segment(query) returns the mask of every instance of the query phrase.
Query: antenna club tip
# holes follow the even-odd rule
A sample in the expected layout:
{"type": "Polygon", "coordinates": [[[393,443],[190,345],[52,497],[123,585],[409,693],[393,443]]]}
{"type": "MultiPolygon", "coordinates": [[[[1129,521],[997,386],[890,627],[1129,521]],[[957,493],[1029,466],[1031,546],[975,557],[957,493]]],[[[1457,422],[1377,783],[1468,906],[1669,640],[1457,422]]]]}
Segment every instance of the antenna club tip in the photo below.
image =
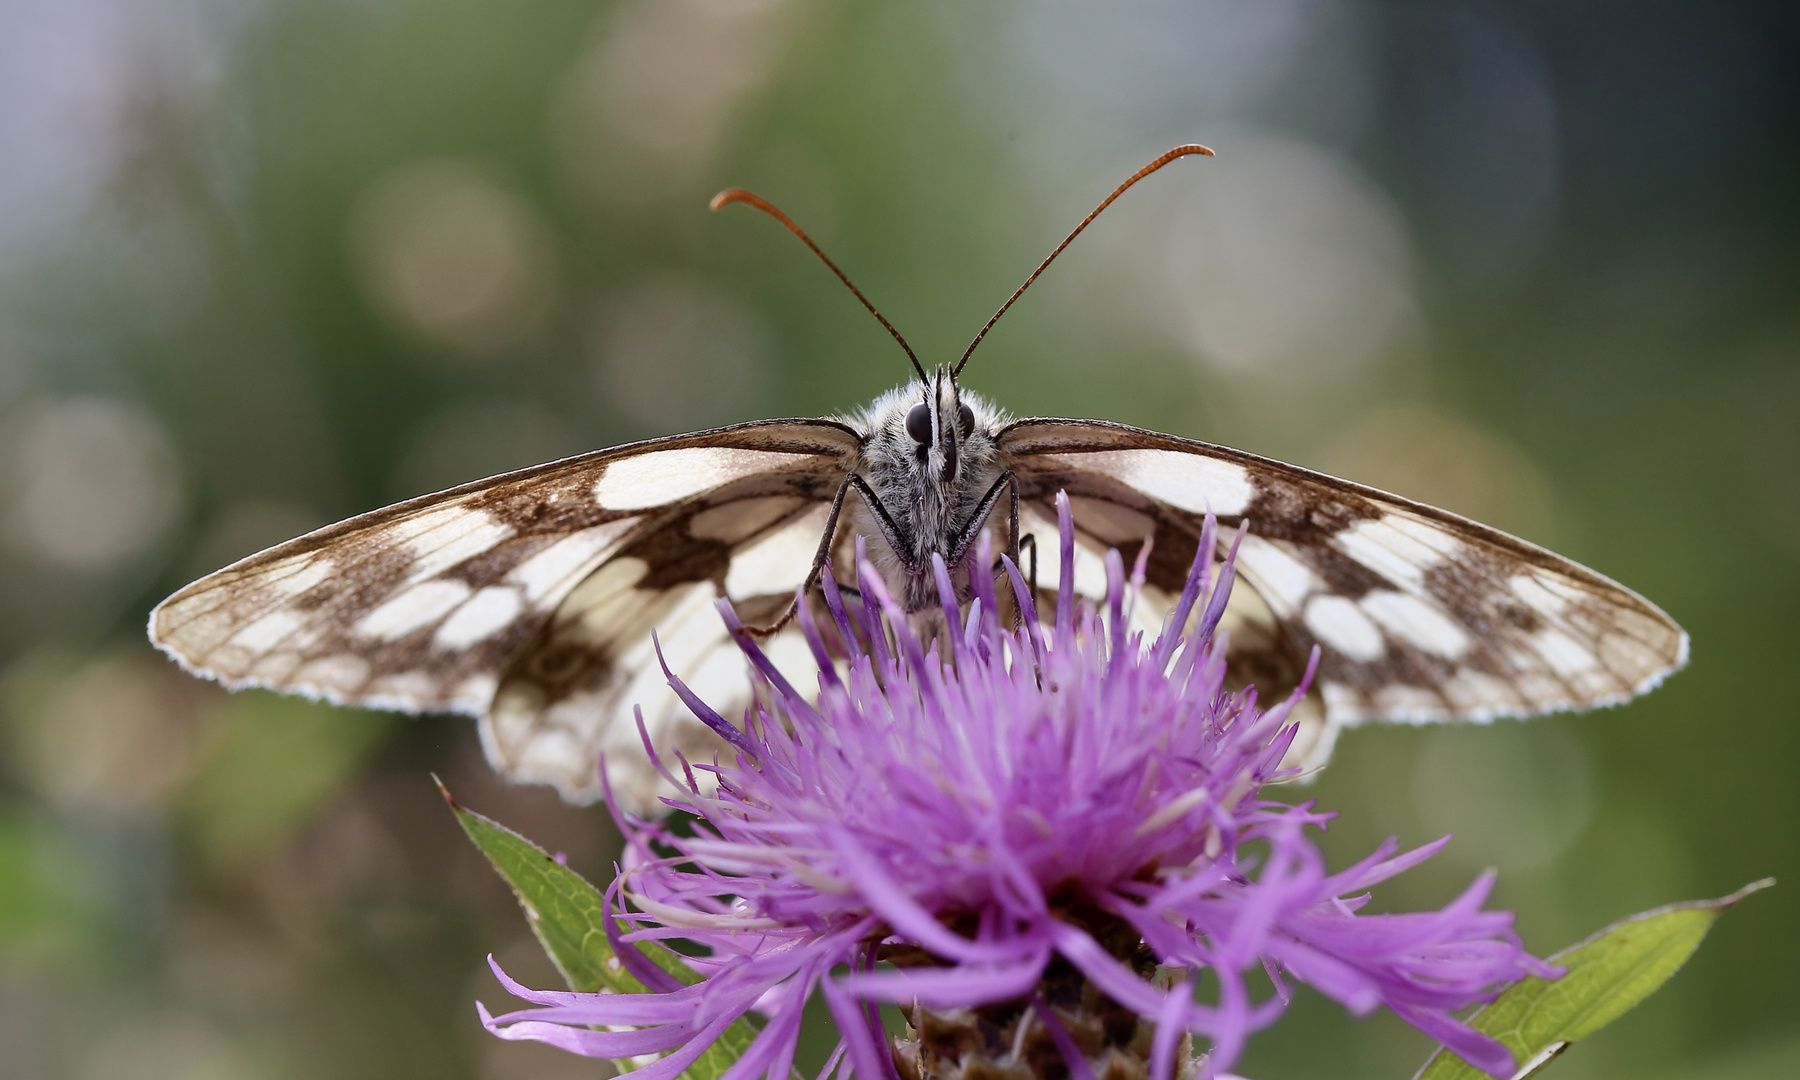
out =
{"type": "Polygon", "coordinates": [[[725,206],[735,202],[744,201],[749,194],[746,190],[739,188],[729,188],[719,192],[713,196],[709,202],[709,209],[716,212],[725,206]]]}

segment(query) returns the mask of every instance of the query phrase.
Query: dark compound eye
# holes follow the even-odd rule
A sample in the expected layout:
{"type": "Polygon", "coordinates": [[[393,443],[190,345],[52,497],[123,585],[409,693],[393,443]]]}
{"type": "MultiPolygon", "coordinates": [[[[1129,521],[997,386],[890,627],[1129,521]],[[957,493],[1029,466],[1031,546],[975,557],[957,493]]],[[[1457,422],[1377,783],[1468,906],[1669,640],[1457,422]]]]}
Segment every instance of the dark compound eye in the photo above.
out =
{"type": "Polygon", "coordinates": [[[928,405],[922,403],[913,407],[908,413],[905,424],[908,435],[917,443],[923,445],[929,444],[931,437],[931,417],[928,405]]]}
{"type": "Polygon", "coordinates": [[[974,418],[972,410],[966,403],[960,403],[957,412],[957,426],[960,433],[966,438],[972,431],[974,426],[974,418]]]}

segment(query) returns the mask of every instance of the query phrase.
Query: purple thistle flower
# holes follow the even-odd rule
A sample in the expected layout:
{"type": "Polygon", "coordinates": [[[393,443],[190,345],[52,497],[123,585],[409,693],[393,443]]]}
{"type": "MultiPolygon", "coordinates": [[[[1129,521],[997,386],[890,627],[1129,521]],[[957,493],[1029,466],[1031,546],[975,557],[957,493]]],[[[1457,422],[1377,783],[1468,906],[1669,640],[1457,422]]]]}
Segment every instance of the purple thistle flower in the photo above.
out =
{"type": "MultiPolygon", "coordinates": [[[[539,1007],[481,1019],[499,1037],[541,1040],[590,1057],[665,1055],[635,1073],[644,1080],[673,1079],[748,1009],[767,1017],[760,1034],[721,1080],[788,1080],[806,999],[821,993],[841,1034],[832,1062],[866,1080],[935,1080],[966,1075],[977,1058],[1009,1075],[1212,1077],[1230,1068],[1250,1035],[1280,1017],[1296,978],[1362,1015],[1382,1004],[1491,1075],[1511,1075],[1511,1054],[1451,1015],[1527,973],[1556,974],[1521,949],[1508,912],[1483,912],[1491,872],[1438,912],[1359,916],[1368,888],[1431,857],[1448,838],[1399,856],[1391,839],[1358,864],[1332,875],[1306,832],[1330,816],[1262,797],[1294,735],[1287,702],[1259,711],[1253,690],[1226,691],[1224,641],[1213,638],[1233,579],[1233,557],[1214,575],[1214,526],[1208,519],[1185,590],[1158,639],[1148,644],[1126,630],[1145,556],[1128,585],[1118,552],[1108,554],[1107,612],[1089,611],[1064,589],[1052,624],[1040,624],[1017,569],[1006,562],[1021,626],[1004,626],[995,578],[976,571],[965,616],[942,561],[934,564],[947,627],[930,645],[918,636],[859,552],[862,604],[848,604],[825,575],[826,628],[802,605],[802,629],[820,667],[816,702],[787,682],[723,603],[727,626],[769,686],[738,728],[669,676],[686,705],[738,750],[735,763],[681,764],[687,795],[669,804],[697,816],[691,836],[677,836],[662,822],[619,818],[629,846],[607,901],[629,927],[614,947],[651,993],[618,995],[528,990],[495,969],[508,991],[539,1007]],[[673,939],[704,945],[710,955],[684,958],[704,979],[685,987],[623,943],[673,939]],[[881,1001],[907,1009],[917,1039],[888,1051],[877,1014],[881,1001]],[[1264,971],[1275,990],[1258,999],[1247,976],[1264,971]],[[702,796],[698,770],[714,772],[717,791],[702,796]],[[1217,986],[1203,1001],[1194,988],[1207,970],[1217,986]],[[1192,1060],[1192,1037],[1207,1040],[1206,1056],[1192,1060]]],[[[1073,536],[1068,500],[1060,499],[1062,582],[1072,582],[1073,536]]]]}

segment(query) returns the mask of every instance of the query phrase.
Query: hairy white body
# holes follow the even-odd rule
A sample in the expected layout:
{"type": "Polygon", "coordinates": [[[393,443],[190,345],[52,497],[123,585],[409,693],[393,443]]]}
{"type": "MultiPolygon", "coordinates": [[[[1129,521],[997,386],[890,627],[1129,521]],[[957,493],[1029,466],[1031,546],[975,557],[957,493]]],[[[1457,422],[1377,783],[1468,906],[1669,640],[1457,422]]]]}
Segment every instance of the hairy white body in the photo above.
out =
{"type": "MultiPolygon", "coordinates": [[[[862,498],[847,503],[850,526],[856,533],[879,541],[869,546],[870,557],[908,612],[935,611],[940,607],[936,585],[929,573],[932,555],[951,561],[955,543],[983,512],[983,500],[1008,471],[993,437],[1010,419],[980,398],[943,381],[937,414],[955,421],[959,404],[967,406],[973,422],[967,431],[956,430],[929,446],[916,443],[906,432],[907,415],[927,398],[916,384],[896,388],[842,421],[861,435],[863,443],[850,469],[868,483],[882,507],[902,532],[902,549],[885,542],[874,509],[862,498]]],[[[996,551],[1009,550],[1010,500],[990,508],[980,526],[990,534],[996,551]]],[[[959,586],[966,581],[966,562],[951,568],[959,586]]]]}

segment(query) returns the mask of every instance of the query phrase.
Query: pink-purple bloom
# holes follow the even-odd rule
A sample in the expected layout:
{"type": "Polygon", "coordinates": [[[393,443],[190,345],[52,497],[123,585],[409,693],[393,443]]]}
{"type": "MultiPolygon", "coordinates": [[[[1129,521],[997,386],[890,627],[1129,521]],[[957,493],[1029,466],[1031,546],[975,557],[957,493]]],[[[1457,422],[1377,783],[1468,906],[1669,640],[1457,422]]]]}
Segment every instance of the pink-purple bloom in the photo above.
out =
{"type": "Polygon", "coordinates": [[[511,992],[539,1007],[482,1019],[493,1033],[611,1059],[662,1053],[637,1073],[645,1080],[670,1080],[687,1067],[736,1019],[752,1009],[766,1018],[758,1037],[722,1080],[788,1080],[806,1000],[821,994],[841,1034],[836,1062],[866,1080],[891,1080],[896,1073],[875,1009],[882,1001],[947,1011],[1023,1000],[1043,1022],[1077,1080],[1091,1075],[1042,996],[1046,971],[1072,969],[1108,999],[1155,1024],[1148,1069],[1155,1080],[1228,1071],[1252,1033],[1277,1020],[1297,979],[1362,1015],[1383,1004],[1481,1069],[1504,1078],[1515,1065],[1508,1051],[1452,1015],[1527,973],[1554,974],[1520,947],[1510,913],[1481,910],[1493,877],[1484,873],[1441,911],[1362,916],[1368,888],[1432,856],[1448,838],[1400,855],[1391,839],[1358,864],[1331,875],[1308,833],[1330,815],[1263,797],[1294,735],[1289,701],[1259,710],[1254,690],[1228,691],[1221,619],[1233,577],[1230,557],[1216,568],[1210,519],[1185,590],[1154,642],[1128,631],[1144,558],[1129,581],[1118,553],[1108,555],[1105,610],[1077,602],[1072,589],[1073,532],[1066,500],[1061,500],[1061,589],[1054,620],[1040,623],[1018,570],[1005,563],[1019,620],[1005,617],[996,577],[974,571],[964,605],[941,561],[935,569],[947,629],[925,642],[863,560],[859,603],[848,603],[826,574],[824,627],[802,605],[801,625],[819,666],[817,697],[790,684],[723,604],[724,619],[768,686],[739,727],[721,718],[671,675],[682,700],[736,749],[735,761],[680,765],[687,794],[669,803],[696,816],[689,836],[660,821],[621,818],[628,849],[608,899],[624,926],[618,955],[651,992],[631,995],[534,991],[500,975],[511,992]],[[703,979],[683,986],[624,942],[660,944],[673,938],[702,946],[709,955],[683,957],[703,979]],[[1184,1061],[1188,1035],[1207,1044],[1197,1068],[1184,1061]],[[1130,951],[1095,926],[1126,928],[1130,951]],[[699,770],[716,773],[716,791],[695,782],[699,770]]]}

